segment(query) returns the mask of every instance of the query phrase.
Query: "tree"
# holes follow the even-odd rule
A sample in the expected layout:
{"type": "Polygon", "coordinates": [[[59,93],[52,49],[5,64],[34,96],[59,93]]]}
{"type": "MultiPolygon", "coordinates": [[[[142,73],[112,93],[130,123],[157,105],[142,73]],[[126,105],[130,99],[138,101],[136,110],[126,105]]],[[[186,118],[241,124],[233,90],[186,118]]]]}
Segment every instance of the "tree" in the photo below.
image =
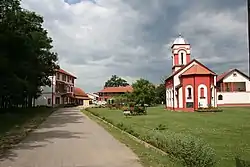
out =
{"type": "Polygon", "coordinates": [[[112,75],[110,79],[107,81],[105,83],[104,87],[115,87],[124,86],[128,86],[129,85],[126,80],[125,80],[121,78],[116,75],[112,75]]]}
{"type": "Polygon", "coordinates": [[[163,101],[164,105],[166,101],[166,91],[165,84],[161,83],[163,84],[158,85],[156,88],[156,96],[155,101],[157,104],[161,104],[163,101]]]}
{"type": "Polygon", "coordinates": [[[139,79],[132,85],[133,89],[132,95],[131,95],[134,100],[135,103],[139,103],[151,105],[154,104],[155,98],[155,94],[156,94],[155,90],[155,86],[147,80],[143,79],[139,79]]]}
{"type": "Polygon", "coordinates": [[[52,39],[48,37],[48,33],[42,26],[43,18],[35,13],[25,10],[20,7],[20,0],[2,0],[0,3],[0,73],[1,77],[0,88],[0,108],[7,108],[20,106],[25,107],[32,105],[32,100],[38,97],[40,93],[40,87],[52,84],[48,77],[55,73],[55,70],[59,68],[57,64],[57,54],[51,51],[52,47],[52,39]]]}

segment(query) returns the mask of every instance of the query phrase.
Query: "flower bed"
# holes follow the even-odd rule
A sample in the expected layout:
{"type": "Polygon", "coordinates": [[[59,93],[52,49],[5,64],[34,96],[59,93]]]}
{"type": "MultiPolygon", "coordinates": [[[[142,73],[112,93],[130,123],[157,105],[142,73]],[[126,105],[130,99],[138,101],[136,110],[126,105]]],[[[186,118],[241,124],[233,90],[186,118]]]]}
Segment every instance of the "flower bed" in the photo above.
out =
{"type": "Polygon", "coordinates": [[[223,110],[219,108],[215,107],[210,107],[208,108],[199,108],[196,110],[194,111],[199,112],[222,112],[223,110]]]}

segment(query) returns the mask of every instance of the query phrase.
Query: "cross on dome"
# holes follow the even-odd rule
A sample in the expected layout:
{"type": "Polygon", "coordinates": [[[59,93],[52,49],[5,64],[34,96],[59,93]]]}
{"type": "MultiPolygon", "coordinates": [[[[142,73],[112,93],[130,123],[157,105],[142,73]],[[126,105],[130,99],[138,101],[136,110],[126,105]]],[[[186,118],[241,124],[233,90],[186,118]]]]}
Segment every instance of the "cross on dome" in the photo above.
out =
{"type": "Polygon", "coordinates": [[[174,40],[173,45],[187,44],[188,44],[187,40],[182,37],[181,33],[179,33],[179,36],[174,40]]]}

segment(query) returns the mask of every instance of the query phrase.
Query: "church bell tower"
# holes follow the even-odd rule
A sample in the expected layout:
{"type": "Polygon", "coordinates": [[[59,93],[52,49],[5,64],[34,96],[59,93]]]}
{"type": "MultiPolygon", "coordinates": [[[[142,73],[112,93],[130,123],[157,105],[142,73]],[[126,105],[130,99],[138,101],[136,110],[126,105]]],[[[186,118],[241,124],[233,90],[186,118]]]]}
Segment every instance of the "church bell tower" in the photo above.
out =
{"type": "Polygon", "coordinates": [[[189,43],[183,38],[181,34],[179,34],[179,35],[174,41],[171,47],[172,53],[172,71],[173,73],[178,70],[185,65],[190,62],[190,50],[191,48],[189,43]]]}

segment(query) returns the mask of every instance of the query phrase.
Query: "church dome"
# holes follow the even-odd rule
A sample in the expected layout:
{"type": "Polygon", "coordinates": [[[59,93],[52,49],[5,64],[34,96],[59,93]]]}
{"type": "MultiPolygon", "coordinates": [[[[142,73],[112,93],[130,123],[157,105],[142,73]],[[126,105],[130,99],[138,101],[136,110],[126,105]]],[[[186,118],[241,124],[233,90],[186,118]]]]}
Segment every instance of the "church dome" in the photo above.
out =
{"type": "Polygon", "coordinates": [[[179,36],[174,40],[173,45],[187,44],[188,44],[187,40],[183,38],[181,34],[179,34],[179,36]]]}

